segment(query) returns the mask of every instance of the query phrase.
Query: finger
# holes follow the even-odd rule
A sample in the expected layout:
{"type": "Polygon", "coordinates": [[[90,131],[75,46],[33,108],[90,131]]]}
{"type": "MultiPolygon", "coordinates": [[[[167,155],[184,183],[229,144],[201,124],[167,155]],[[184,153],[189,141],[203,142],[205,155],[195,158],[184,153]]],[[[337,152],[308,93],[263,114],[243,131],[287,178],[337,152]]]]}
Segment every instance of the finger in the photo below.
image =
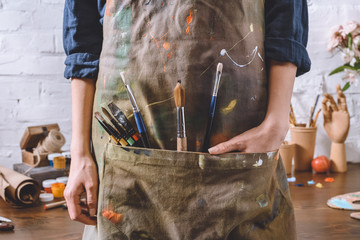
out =
{"type": "Polygon", "coordinates": [[[88,225],[96,225],[96,221],[91,219],[82,212],[81,202],[80,201],[80,195],[82,194],[75,191],[72,191],[68,189],[66,189],[64,193],[64,196],[67,203],[67,206],[70,218],[73,220],[81,222],[88,225]]]}
{"type": "Polygon", "coordinates": [[[336,103],[331,95],[326,93],[325,96],[329,99],[330,107],[333,111],[338,111],[338,108],[336,103]]]}
{"type": "Polygon", "coordinates": [[[338,105],[339,109],[347,112],[348,110],[347,108],[346,97],[342,91],[339,84],[338,86],[337,84],[337,95],[338,105]]]}
{"type": "Polygon", "coordinates": [[[324,121],[326,122],[331,120],[331,114],[330,110],[327,105],[328,100],[329,99],[325,96],[322,102],[322,107],[323,111],[324,121]]]}
{"type": "Polygon", "coordinates": [[[208,150],[210,154],[221,154],[230,152],[235,151],[243,151],[245,148],[245,146],[241,143],[239,138],[238,137],[234,137],[228,141],[221,143],[209,149],[208,150]]]}
{"type": "Polygon", "coordinates": [[[94,216],[96,214],[97,206],[97,184],[92,183],[88,183],[90,184],[86,185],[86,190],[87,196],[86,201],[90,216],[94,216]]]}

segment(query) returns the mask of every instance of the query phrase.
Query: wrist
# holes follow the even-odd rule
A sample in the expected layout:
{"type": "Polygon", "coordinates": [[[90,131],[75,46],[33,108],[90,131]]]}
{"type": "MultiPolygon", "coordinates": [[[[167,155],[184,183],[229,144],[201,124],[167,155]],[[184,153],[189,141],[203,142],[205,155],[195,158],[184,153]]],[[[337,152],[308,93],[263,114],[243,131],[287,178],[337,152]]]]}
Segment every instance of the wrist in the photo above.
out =
{"type": "Polygon", "coordinates": [[[77,157],[82,156],[86,156],[91,154],[90,145],[90,141],[78,140],[76,140],[71,142],[70,151],[71,151],[71,155],[77,157]]]}
{"type": "Polygon", "coordinates": [[[265,131],[271,132],[274,136],[275,137],[281,139],[281,141],[284,139],[289,129],[289,125],[290,125],[287,118],[278,118],[266,117],[262,124],[261,124],[265,131]]]}

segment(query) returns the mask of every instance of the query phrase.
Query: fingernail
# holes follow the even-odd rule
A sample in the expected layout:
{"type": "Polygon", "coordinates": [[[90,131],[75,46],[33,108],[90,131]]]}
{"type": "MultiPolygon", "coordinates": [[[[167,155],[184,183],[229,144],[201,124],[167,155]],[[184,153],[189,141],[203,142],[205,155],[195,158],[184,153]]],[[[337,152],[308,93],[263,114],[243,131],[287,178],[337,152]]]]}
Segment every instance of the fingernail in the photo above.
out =
{"type": "Polygon", "coordinates": [[[96,210],[94,208],[91,208],[90,210],[89,208],[89,212],[90,216],[94,216],[96,214],[96,210]]]}
{"type": "Polygon", "coordinates": [[[217,152],[217,148],[215,147],[211,147],[213,148],[209,148],[208,151],[210,154],[213,154],[217,152]]]}

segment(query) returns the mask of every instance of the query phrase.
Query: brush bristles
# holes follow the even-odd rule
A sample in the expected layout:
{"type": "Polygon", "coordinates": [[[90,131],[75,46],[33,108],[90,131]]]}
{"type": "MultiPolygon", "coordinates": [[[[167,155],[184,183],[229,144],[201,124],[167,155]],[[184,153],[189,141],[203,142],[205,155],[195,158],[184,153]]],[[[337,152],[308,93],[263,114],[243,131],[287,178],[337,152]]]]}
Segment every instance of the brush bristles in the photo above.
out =
{"type": "Polygon", "coordinates": [[[222,63],[218,63],[217,68],[217,72],[222,72],[223,68],[223,64],[222,63]]]}
{"type": "Polygon", "coordinates": [[[101,110],[102,108],[102,111],[109,120],[112,120],[113,118],[109,112],[104,108],[102,106],[101,110]]]}
{"type": "Polygon", "coordinates": [[[180,80],[179,80],[174,90],[174,94],[175,102],[176,107],[184,107],[185,105],[185,89],[182,87],[181,82],[180,80]]]}
{"type": "Polygon", "coordinates": [[[99,120],[103,122],[106,120],[101,116],[102,115],[98,112],[95,112],[95,117],[99,120]]]}
{"type": "Polygon", "coordinates": [[[125,72],[120,72],[120,75],[122,80],[125,85],[126,85],[125,72]]]}

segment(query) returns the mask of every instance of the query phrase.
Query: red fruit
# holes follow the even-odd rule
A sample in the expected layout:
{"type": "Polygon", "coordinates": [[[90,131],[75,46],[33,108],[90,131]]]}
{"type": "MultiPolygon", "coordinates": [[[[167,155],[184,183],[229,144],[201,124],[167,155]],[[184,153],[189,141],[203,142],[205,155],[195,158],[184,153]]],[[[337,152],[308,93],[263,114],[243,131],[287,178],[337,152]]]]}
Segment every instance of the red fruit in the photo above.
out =
{"type": "Polygon", "coordinates": [[[330,168],[330,162],[328,158],[326,156],[322,155],[323,156],[318,156],[318,157],[312,160],[311,165],[314,170],[318,173],[322,173],[327,172],[330,168]]]}

